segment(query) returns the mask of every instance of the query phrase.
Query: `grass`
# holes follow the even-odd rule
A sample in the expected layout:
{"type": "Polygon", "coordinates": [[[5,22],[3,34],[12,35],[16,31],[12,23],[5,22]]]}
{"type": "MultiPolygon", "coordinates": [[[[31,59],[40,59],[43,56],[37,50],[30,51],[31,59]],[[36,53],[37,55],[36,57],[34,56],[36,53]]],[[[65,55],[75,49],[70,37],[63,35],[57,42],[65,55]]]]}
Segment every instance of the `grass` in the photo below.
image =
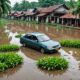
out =
{"type": "Polygon", "coordinates": [[[37,66],[42,69],[49,70],[61,70],[69,68],[68,67],[68,63],[64,58],[56,57],[46,57],[39,59],[37,62],[37,66]]]}
{"type": "Polygon", "coordinates": [[[0,18],[0,27],[4,27],[7,23],[7,20],[5,19],[0,18]]]}
{"type": "Polygon", "coordinates": [[[0,53],[0,71],[4,71],[10,68],[12,68],[22,63],[23,62],[23,58],[19,55],[15,53],[0,53]]]}
{"type": "Polygon", "coordinates": [[[76,48],[80,48],[80,40],[64,40],[60,41],[60,44],[64,47],[69,47],[76,48]]]}
{"type": "Polygon", "coordinates": [[[0,52],[4,52],[15,51],[19,50],[21,48],[17,45],[11,44],[3,44],[5,45],[0,45],[0,52]]]}

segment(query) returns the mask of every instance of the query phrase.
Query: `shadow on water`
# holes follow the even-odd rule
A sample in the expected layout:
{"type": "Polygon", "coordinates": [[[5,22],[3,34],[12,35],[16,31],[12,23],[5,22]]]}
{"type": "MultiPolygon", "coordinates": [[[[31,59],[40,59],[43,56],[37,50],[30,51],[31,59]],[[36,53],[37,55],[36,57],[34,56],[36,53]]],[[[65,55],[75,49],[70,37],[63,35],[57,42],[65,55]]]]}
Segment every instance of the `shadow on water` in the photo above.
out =
{"type": "MultiPolygon", "coordinates": [[[[58,53],[50,54],[41,54],[40,52],[33,49],[32,49],[25,47],[21,47],[20,51],[17,53],[23,56],[24,58],[24,63],[19,68],[19,66],[13,69],[11,69],[3,73],[0,73],[1,78],[0,79],[5,80],[54,80],[52,79],[57,80],[80,80],[80,56],[79,51],[80,51],[79,49],[71,48],[66,48],[60,49],[58,53]],[[58,56],[63,57],[67,60],[69,61],[69,67],[67,70],[59,71],[61,70],[55,71],[48,71],[39,69],[36,65],[36,59],[37,61],[40,57],[41,58],[47,56],[58,56]],[[7,76],[9,77],[6,77],[7,76]]],[[[62,39],[73,39],[77,38],[75,39],[80,39],[80,35],[78,35],[80,32],[80,30],[71,29],[67,28],[56,28],[52,26],[52,27],[45,26],[40,24],[40,25],[31,24],[13,23],[13,22],[9,24],[7,25],[9,26],[5,27],[5,32],[4,30],[0,32],[2,32],[3,38],[3,40],[5,35],[6,35],[6,39],[4,40],[3,41],[1,37],[2,42],[1,43],[7,42],[6,43],[16,44],[20,46],[21,46],[20,41],[20,39],[19,38],[15,38],[15,34],[16,35],[20,33],[24,34],[28,32],[34,32],[38,31],[39,32],[43,32],[49,36],[53,39],[58,40],[58,41],[62,39]],[[4,34],[3,36],[3,31],[4,33],[4,34]],[[74,32],[74,36],[73,34],[74,32]]]]}
{"type": "Polygon", "coordinates": [[[34,60],[35,60],[48,56],[60,56],[60,54],[58,53],[49,53],[45,54],[47,53],[43,54],[40,52],[40,51],[26,47],[22,47],[21,50],[26,56],[34,60]]]}

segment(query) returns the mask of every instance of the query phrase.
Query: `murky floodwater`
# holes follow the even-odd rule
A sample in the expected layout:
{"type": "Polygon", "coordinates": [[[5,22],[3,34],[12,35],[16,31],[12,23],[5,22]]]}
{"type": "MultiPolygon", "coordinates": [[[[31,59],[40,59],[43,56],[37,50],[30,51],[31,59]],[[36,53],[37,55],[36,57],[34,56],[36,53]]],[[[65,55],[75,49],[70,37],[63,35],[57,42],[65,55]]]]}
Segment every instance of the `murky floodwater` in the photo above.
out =
{"type": "MultiPolygon", "coordinates": [[[[25,47],[21,47],[20,51],[18,51],[18,54],[22,55],[24,57],[24,61],[22,65],[17,66],[16,68],[10,69],[3,73],[0,73],[0,80],[80,80],[80,75],[79,77],[80,73],[80,49],[70,48],[64,48],[60,49],[58,53],[48,54],[42,54],[38,51],[25,47]],[[59,71],[61,70],[55,71],[47,71],[38,69],[36,65],[36,60],[42,57],[44,57],[45,56],[61,56],[68,60],[69,62],[69,67],[67,70],[59,71]]],[[[12,22],[10,23],[6,26],[5,25],[5,29],[0,29],[0,44],[9,43],[16,44],[20,46],[22,45],[19,43],[19,39],[14,37],[16,36],[15,35],[19,34],[17,33],[22,33],[24,34],[28,32],[35,32],[33,31],[43,32],[48,35],[53,39],[58,40],[58,41],[62,39],[80,39],[80,34],[79,36],[80,30],[74,30],[76,29],[57,27],[58,28],[45,26],[41,24],[40,25],[30,24],[14,23],[12,22]]]]}

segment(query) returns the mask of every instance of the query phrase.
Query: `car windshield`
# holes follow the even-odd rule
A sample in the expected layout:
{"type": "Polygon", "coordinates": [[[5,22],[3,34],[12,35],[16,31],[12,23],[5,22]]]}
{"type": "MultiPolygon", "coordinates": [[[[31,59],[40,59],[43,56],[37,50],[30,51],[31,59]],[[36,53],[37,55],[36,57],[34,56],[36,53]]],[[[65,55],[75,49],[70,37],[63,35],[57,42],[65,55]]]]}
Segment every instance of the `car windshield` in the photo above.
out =
{"type": "Polygon", "coordinates": [[[48,36],[44,35],[41,35],[37,36],[37,37],[40,42],[42,42],[49,41],[50,39],[48,36]]]}

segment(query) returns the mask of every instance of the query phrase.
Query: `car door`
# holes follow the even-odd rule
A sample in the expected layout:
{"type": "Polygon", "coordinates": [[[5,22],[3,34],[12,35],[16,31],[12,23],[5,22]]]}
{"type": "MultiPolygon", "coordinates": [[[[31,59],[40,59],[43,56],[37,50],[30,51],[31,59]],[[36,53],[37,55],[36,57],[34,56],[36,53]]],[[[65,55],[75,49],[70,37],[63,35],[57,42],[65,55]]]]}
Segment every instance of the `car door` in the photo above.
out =
{"type": "Polygon", "coordinates": [[[32,46],[32,35],[25,35],[23,38],[24,43],[28,46],[32,46]]]}
{"type": "Polygon", "coordinates": [[[41,47],[40,46],[40,45],[36,36],[32,35],[31,39],[32,47],[37,48],[41,47]]]}

